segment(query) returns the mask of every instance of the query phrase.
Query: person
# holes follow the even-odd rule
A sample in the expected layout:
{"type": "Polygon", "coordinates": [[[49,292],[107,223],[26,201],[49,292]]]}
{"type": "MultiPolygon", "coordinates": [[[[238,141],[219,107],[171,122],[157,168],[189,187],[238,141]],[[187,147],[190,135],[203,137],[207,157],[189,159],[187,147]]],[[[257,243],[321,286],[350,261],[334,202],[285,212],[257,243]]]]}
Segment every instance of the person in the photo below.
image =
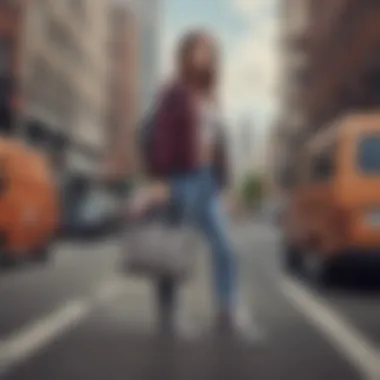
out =
{"type": "MultiPolygon", "coordinates": [[[[228,235],[227,218],[222,201],[223,191],[228,184],[229,177],[226,133],[223,127],[220,105],[217,94],[220,69],[220,55],[217,42],[208,32],[196,31],[185,35],[179,46],[177,57],[177,70],[175,79],[164,90],[158,106],[152,157],[151,169],[155,179],[151,188],[153,202],[162,202],[169,199],[180,210],[185,222],[190,223],[198,228],[208,242],[212,251],[215,292],[217,303],[217,325],[229,331],[241,332],[243,324],[239,322],[238,301],[238,272],[237,259],[228,235]]],[[[162,328],[172,330],[176,328],[178,288],[170,278],[160,278],[157,284],[157,297],[162,328]]],[[[247,326],[246,322],[243,331],[247,335],[247,326]]],[[[255,330],[251,323],[250,332],[255,330]]]]}

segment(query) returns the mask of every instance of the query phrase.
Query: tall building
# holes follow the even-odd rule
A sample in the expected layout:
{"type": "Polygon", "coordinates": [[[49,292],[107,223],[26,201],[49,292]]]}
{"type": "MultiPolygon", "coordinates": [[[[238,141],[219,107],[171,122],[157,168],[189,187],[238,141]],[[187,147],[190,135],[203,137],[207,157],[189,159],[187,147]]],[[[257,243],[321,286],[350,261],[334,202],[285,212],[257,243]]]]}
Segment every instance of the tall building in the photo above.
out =
{"type": "Polygon", "coordinates": [[[364,0],[360,1],[350,0],[342,0],[331,2],[319,2],[315,0],[310,2],[310,11],[313,16],[309,26],[309,37],[310,72],[304,105],[307,110],[310,128],[311,132],[328,124],[332,120],[348,111],[365,110],[375,108],[380,105],[380,61],[379,57],[380,45],[380,34],[378,26],[380,21],[380,5],[379,1],[364,0]]]}
{"type": "Polygon", "coordinates": [[[137,155],[135,143],[136,141],[135,134],[140,116],[140,109],[141,95],[139,35],[138,22],[132,5],[116,3],[112,7],[110,14],[109,53],[110,60],[109,113],[107,138],[108,146],[107,162],[110,176],[117,180],[128,180],[136,169],[137,155]]]}
{"type": "Polygon", "coordinates": [[[140,26],[140,43],[141,47],[140,51],[141,73],[141,111],[144,115],[149,109],[153,103],[159,82],[160,61],[161,15],[162,0],[134,0],[137,4],[137,9],[140,26]]]}
{"type": "MultiPolygon", "coordinates": [[[[283,12],[284,26],[283,30],[284,40],[284,59],[286,63],[284,70],[284,107],[280,131],[287,156],[285,161],[290,168],[293,160],[297,160],[296,153],[305,140],[318,130],[329,126],[333,120],[347,113],[372,109],[380,107],[380,34],[378,26],[380,22],[380,2],[370,0],[337,0],[331,1],[309,0],[287,0],[284,4],[283,12]]],[[[288,174],[283,176],[290,178],[288,174]]]]}
{"type": "Polygon", "coordinates": [[[20,103],[20,98],[19,87],[21,75],[22,40],[24,12],[21,2],[12,1],[14,2],[1,2],[0,5],[0,133],[8,135],[16,133],[17,121],[17,115],[19,111],[20,103]]]}
{"type": "Polygon", "coordinates": [[[300,144],[305,130],[306,120],[306,113],[302,103],[309,67],[309,62],[310,58],[306,47],[309,28],[310,17],[309,4],[311,0],[285,0],[282,5],[282,45],[283,49],[282,102],[281,119],[275,127],[272,136],[272,143],[276,145],[272,158],[273,168],[277,181],[285,186],[291,177],[290,169],[297,160],[298,144],[300,144]]]}
{"type": "Polygon", "coordinates": [[[25,105],[21,116],[23,133],[25,138],[49,152],[55,160],[58,166],[93,175],[100,168],[105,152],[105,142],[107,94],[107,37],[108,27],[107,10],[110,2],[99,0],[70,0],[65,1],[45,0],[23,1],[26,11],[23,44],[21,87],[25,105]]]}
{"type": "Polygon", "coordinates": [[[372,108],[378,106],[380,102],[379,91],[379,62],[380,34],[377,27],[380,21],[380,2],[368,0],[359,1],[353,0],[321,1],[317,0],[287,0],[283,9],[284,21],[284,56],[287,63],[288,57],[297,55],[303,59],[302,67],[298,69],[285,67],[284,78],[289,78],[285,100],[285,114],[294,114],[290,119],[305,133],[304,137],[327,125],[335,118],[347,112],[372,108]],[[294,98],[290,90],[296,86],[295,95],[297,99],[294,105],[289,104],[294,98]],[[295,23],[294,16],[304,14],[302,23],[295,23]],[[298,24],[302,25],[295,32],[289,33],[298,24]]]}

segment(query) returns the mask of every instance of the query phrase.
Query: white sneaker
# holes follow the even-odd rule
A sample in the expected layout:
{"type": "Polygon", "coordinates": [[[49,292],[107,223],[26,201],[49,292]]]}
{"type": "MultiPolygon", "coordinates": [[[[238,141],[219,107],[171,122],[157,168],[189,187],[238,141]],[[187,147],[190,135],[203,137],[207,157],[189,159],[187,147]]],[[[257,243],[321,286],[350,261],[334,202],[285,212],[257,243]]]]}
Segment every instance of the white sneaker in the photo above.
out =
{"type": "Polygon", "coordinates": [[[219,313],[218,318],[218,331],[223,335],[231,335],[240,339],[244,342],[255,344],[261,344],[265,339],[264,333],[254,321],[248,310],[242,308],[238,308],[235,312],[227,311],[223,311],[219,313]]]}

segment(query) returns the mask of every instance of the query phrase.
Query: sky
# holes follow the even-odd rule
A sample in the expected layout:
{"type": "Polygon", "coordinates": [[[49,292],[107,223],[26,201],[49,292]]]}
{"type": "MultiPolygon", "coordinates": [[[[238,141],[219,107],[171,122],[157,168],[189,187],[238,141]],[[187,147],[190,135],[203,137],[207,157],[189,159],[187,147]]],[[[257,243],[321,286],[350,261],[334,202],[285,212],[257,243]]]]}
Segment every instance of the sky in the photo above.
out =
{"type": "Polygon", "coordinates": [[[254,123],[254,128],[261,134],[266,134],[275,119],[278,108],[278,102],[277,95],[279,75],[279,51],[278,47],[279,17],[278,0],[164,0],[163,8],[162,64],[163,76],[172,70],[173,59],[173,49],[182,35],[190,28],[205,27],[215,34],[220,40],[223,52],[224,74],[221,88],[222,98],[226,114],[230,119],[232,125],[236,125],[238,120],[250,118],[254,123]]]}

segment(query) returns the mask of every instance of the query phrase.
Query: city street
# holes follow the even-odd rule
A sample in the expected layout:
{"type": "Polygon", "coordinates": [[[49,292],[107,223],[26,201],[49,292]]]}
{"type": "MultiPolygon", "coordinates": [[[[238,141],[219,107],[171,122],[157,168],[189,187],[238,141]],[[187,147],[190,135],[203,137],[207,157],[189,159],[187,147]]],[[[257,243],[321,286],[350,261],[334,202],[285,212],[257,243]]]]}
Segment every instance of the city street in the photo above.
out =
{"type": "Polygon", "coordinates": [[[154,318],[151,288],[145,281],[125,278],[118,272],[119,246],[115,238],[98,243],[61,243],[48,265],[21,268],[2,273],[0,279],[0,300],[2,307],[0,318],[0,378],[10,380],[81,380],[85,379],[98,380],[194,379],[215,380],[231,379],[292,380],[380,379],[380,294],[340,289],[318,292],[304,282],[286,277],[281,271],[278,264],[279,235],[272,227],[258,221],[234,225],[232,231],[242,264],[243,275],[242,288],[246,305],[254,311],[257,321],[265,332],[266,340],[262,345],[250,346],[237,341],[227,344],[213,336],[211,327],[212,313],[207,261],[200,246],[199,269],[193,282],[184,290],[183,305],[184,315],[203,328],[206,332],[193,342],[170,342],[160,340],[154,330],[154,318]]]}

